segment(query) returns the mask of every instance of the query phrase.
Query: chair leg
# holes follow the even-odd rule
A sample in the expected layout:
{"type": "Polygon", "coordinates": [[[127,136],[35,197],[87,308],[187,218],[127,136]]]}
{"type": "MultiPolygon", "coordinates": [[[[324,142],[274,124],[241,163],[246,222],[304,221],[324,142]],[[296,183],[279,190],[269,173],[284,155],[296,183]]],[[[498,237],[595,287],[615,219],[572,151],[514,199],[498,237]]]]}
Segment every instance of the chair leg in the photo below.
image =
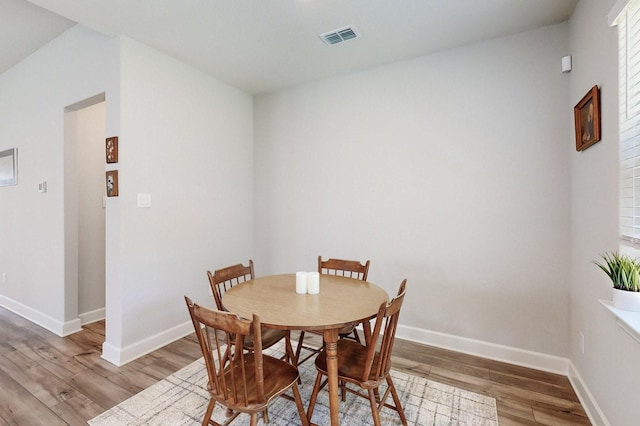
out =
{"type": "Polygon", "coordinates": [[[291,364],[297,367],[297,360],[296,356],[293,351],[293,349],[291,343],[290,334],[288,331],[287,334],[285,338],[285,348],[287,361],[291,364]]]}
{"type": "Polygon", "coordinates": [[[394,401],[395,407],[400,417],[403,426],[407,426],[407,420],[400,400],[396,390],[394,384],[390,375],[387,375],[386,379],[388,386],[391,391],[392,397],[394,401]]]}
{"type": "Polygon", "coordinates": [[[301,331],[299,335],[298,344],[296,349],[295,358],[295,364],[297,367],[303,344],[305,333],[304,331],[301,331]]]}
{"type": "Polygon", "coordinates": [[[252,413],[250,419],[250,425],[253,426],[257,426],[257,413],[252,413]]]}
{"type": "Polygon", "coordinates": [[[305,413],[301,397],[297,384],[294,383],[293,387],[292,388],[297,409],[301,420],[301,424],[304,426],[308,426],[310,420],[305,413]]]}
{"type": "MultiPolygon", "coordinates": [[[[288,331],[285,340],[285,344],[286,358],[290,364],[291,364],[297,368],[298,368],[298,355],[293,353],[293,349],[291,344],[290,333],[288,331]]],[[[302,384],[301,378],[299,374],[297,382],[298,384],[302,384]]]]}
{"type": "Polygon", "coordinates": [[[216,401],[213,399],[211,399],[207,407],[207,409],[203,418],[202,425],[202,426],[206,426],[210,424],[210,420],[215,406],[216,401]]]}
{"type": "Polygon", "coordinates": [[[307,411],[307,418],[310,422],[312,417],[315,405],[317,398],[318,392],[320,391],[322,376],[322,374],[318,372],[315,382],[314,386],[307,411]]]}
{"type": "Polygon", "coordinates": [[[373,421],[375,426],[380,426],[380,421],[378,407],[375,394],[373,390],[374,389],[368,389],[368,392],[369,400],[372,412],[373,421]]]}
{"type": "Polygon", "coordinates": [[[356,341],[361,344],[362,344],[362,343],[359,336],[358,332],[356,328],[354,328],[353,331],[354,336],[355,340],[356,341]]]}

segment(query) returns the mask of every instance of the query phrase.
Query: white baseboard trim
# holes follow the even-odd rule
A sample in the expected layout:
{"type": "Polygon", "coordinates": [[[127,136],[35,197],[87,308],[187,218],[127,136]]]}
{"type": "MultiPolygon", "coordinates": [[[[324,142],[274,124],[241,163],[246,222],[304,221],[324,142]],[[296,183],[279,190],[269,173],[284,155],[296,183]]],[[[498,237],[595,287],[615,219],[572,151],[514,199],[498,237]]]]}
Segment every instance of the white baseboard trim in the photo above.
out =
{"type": "Polygon", "coordinates": [[[120,352],[119,348],[111,344],[104,342],[102,345],[102,353],[101,358],[119,367],[123,365],[120,360],[120,352]]]}
{"type": "Polygon", "coordinates": [[[107,342],[103,343],[102,350],[102,358],[118,367],[126,364],[136,359],[183,337],[193,332],[193,323],[188,321],[172,328],[161,332],[133,344],[120,348],[107,342]]]}
{"type": "Polygon", "coordinates": [[[81,323],[79,318],[69,321],[63,322],[14,300],[0,294],[0,305],[9,310],[42,327],[61,337],[67,336],[81,330],[81,323]]]}
{"type": "Polygon", "coordinates": [[[456,336],[409,326],[398,325],[396,337],[403,339],[477,356],[557,374],[568,376],[570,363],[569,359],[551,355],[515,348],[473,339],[456,336]]]}
{"type": "Polygon", "coordinates": [[[79,318],[76,318],[76,319],[63,323],[63,327],[62,334],[59,336],[64,337],[70,335],[82,330],[82,325],[79,318]]]}
{"type": "Polygon", "coordinates": [[[100,321],[105,319],[106,315],[106,308],[101,308],[85,313],[79,314],[79,318],[82,325],[86,325],[95,322],[100,321]]]}
{"type": "Polygon", "coordinates": [[[568,377],[591,423],[598,426],[610,426],[610,424],[591,393],[588,389],[578,370],[571,361],[570,365],[568,377]]]}

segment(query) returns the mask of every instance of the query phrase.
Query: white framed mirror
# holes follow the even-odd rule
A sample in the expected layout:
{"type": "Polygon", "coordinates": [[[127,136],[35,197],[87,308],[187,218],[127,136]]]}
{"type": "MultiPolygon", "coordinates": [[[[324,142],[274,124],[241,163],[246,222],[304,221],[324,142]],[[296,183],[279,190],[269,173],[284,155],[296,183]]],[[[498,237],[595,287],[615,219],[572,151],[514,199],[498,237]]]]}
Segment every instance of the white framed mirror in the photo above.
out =
{"type": "Polygon", "coordinates": [[[17,185],[17,148],[13,148],[0,152],[0,186],[17,185]]]}

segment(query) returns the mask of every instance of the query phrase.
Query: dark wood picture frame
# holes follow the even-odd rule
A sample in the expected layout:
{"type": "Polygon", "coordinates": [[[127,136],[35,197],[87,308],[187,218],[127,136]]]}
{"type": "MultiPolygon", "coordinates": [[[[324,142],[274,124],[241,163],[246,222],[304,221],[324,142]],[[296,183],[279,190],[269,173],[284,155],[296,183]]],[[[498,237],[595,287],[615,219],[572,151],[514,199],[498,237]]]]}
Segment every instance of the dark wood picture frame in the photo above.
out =
{"type": "Polygon", "coordinates": [[[118,163],[118,136],[106,138],[105,146],[106,150],[106,163],[118,163]]]}
{"type": "Polygon", "coordinates": [[[106,193],[107,197],[111,197],[118,196],[118,170],[111,171],[106,171],[106,193]]]}
{"type": "Polygon", "coordinates": [[[600,108],[599,89],[597,85],[592,87],[589,91],[574,108],[575,131],[576,137],[576,151],[582,151],[601,140],[600,115],[600,108]]]}

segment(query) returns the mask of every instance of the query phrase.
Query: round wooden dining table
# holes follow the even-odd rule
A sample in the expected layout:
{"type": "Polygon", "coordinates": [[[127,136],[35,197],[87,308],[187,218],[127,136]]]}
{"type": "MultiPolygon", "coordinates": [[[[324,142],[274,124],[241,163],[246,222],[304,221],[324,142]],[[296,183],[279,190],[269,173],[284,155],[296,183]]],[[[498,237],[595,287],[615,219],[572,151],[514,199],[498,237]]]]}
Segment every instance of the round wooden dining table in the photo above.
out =
{"type": "Polygon", "coordinates": [[[259,315],[261,323],[267,327],[289,330],[322,330],[327,360],[328,380],[331,426],[338,425],[339,397],[337,354],[337,343],[340,329],[350,324],[364,323],[365,338],[368,342],[371,333],[368,321],[376,316],[381,304],[388,302],[388,296],[385,290],[369,282],[340,276],[320,274],[320,294],[296,294],[296,274],[284,274],[261,277],[233,286],[222,295],[222,302],[225,309],[246,318],[251,318],[253,314],[259,315]]]}

